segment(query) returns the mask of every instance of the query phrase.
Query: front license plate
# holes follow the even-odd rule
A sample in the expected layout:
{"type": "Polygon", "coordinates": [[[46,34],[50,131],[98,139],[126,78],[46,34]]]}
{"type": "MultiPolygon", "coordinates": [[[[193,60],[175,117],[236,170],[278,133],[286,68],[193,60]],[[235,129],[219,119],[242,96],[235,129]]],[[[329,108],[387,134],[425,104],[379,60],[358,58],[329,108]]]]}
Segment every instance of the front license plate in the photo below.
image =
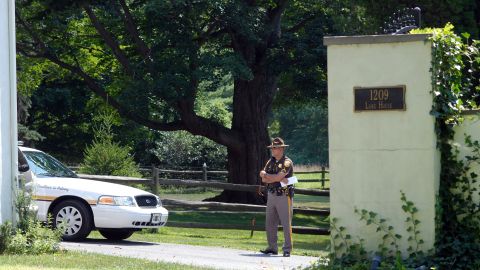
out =
{"type": "Polygon", "coordinates": [[[161,218],[162,214],[158,213],[153,213],[151,217],[151,223],[153,224],[157,224],[161,222],[161,218]]]}

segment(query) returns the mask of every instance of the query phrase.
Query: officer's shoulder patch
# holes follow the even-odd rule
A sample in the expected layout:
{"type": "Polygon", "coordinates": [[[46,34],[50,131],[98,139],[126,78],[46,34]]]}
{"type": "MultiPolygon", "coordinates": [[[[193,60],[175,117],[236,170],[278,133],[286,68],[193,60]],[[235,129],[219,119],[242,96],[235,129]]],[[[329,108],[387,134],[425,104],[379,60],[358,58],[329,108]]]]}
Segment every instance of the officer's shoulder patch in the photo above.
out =
{"type": "Polygon", "coordinates": [[[285,160],[284,165],[284,166],[288,168],[289,167],[291,166],[291,161],[289,160],[285,160]]]}

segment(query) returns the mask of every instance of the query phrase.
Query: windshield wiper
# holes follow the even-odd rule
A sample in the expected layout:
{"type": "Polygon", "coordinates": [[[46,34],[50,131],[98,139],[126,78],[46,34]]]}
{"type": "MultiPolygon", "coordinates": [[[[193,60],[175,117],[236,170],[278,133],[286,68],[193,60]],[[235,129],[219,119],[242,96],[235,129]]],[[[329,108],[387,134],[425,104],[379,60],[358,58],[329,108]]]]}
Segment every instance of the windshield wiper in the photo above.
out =
{"type": "Polygon", "coordinates": [[[41,172],[43,173],[39,173],[36,175],[42,176],[59,177],[75,178],[79,177],[77,175],[73,173],[57,172],[41,172]]]}
{"type": "Polygon", "coordinates": [[[48,176],[57,177],[57,176],[49,172],[45,172],[43,173],[37,173],[38,176],[48,176]]]}

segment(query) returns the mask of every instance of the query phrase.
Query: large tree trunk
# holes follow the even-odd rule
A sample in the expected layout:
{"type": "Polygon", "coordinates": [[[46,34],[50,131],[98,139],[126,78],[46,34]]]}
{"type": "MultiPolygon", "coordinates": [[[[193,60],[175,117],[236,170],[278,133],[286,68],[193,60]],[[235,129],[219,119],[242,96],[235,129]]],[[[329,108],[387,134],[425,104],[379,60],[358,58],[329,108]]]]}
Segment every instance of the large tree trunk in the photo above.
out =
{"type": "MultiPolygon", "coordinates": [[[[242,31],[237,32],[231,31],[232,44],[235,52],[241,55],[252,71],[253,79],[247,81],[238,79],[234,80],[233,114],[232,131],[241,135],[242,147],[235,145],[235,147],[228,146],[229,183],[257,185],[262,183],[259,174],[269,156],[269,152],[266,147],[270,142],[268,131],[268,117],[277,87],[278,75],[271,72],[267,59],[268,50],[276,45],[281,35],[280,26],[281,15],[285,8],[286,1],[280,1],[277,7],[267,12],[267,30],[263,42],[253,42],[247,37],[242,35],[242,31]]],[[[217,201],[260,204],[265,202],[265,198],[255,193],[232,191],[224,191],[218,196],[211,199],[217,201]]]]}
{"type": "MultiPolygon", "coordinates": [[[[259,176],[260,171],[269,157],[269,152],[266,146],[270,144],[270,140],[267,128],[268,124],[268,116],[277,86],[277,77],[268,73],[267,68],[263,65],[255,71],[253,79],[249,81],[241,80],[236,80],[234,88],[233,115],[232,130],[242,134],[243,148],[239,151],[232,147],[228,147],[228,160],[229,182],[237,184],[245,184],[256,185],[261,184],[261,180],[259,176]]],[[[216,201],[260,204],[265,202],[264,198],[255,193],[249,192],[225,191],[218,196],[211,199],[216,201]]]]}

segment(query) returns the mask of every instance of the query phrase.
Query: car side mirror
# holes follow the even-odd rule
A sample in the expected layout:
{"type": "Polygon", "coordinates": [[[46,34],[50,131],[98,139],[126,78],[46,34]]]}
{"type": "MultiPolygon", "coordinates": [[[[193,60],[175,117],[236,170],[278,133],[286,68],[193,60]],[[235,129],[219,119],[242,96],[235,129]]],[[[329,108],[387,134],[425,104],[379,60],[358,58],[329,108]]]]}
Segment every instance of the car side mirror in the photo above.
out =
{"type": "Polygon", "coordinates": [[[21,173],[26,172],[30,169],[28,164],[19,164],[18,167],[18,171],[21,172],[21,173]]]}
{"type": "Polygon", "coordinates": [[[26,172],[30,169],[28,164],[27,160],[22,152],[18,148],[18,171],[22,173],[25,172],[26,172]]]}

